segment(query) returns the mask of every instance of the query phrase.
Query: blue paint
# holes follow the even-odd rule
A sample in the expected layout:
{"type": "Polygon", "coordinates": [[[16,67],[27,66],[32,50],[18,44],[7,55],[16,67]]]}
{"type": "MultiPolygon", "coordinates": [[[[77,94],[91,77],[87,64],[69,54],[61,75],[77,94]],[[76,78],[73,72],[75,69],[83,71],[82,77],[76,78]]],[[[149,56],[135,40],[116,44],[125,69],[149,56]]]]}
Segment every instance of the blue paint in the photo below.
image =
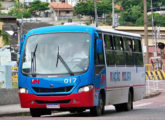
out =
{"type": "Polygon", "coordinates": [[[114,81],[120,81],[120,72],[112,72],[112,81],[116,82],[114,81]]]}
{"type": "Polygon", "coordinates": [[[122,76],[124,81],[131,81],[131,72],[123,72],[123,76],[122,76]]]}
{"type": "MultiPolygon", "coordinates": [[[[46,27],[30,30],[26,35],[24,41],[21,42],[20,63],[19,61],[19,73],[18,71],[19,77],[19,87],[25,88],[29,90],[27,91],[32,94],[39,95],[67,95],[73,93],[78,93],[79,88],[88,85],[94,85],[94,88],[100,88],[100,89],[105,87],[105,81],[100,85],[101,78],[100,76],[101,74],[105,74],[105,68],[103,71],[98,77],[98,79],[95,75],[94,70],[94,42],[96,35],[96,30],[94,27],[82,26],[72,26],[66,25],[68,26],[56,26],[46,27]],[[58,77],[35,77],[23,75],[21,71],[21,65],[23,60],[22,58],[25,47],[26,42],[28,37],[33,35],[40,34],[55,33],[58,32],[80,32],[89,33],[91,36],[90,50],[89,67],[87,71],[83,73],[76,75],[72,76],[66,75],[68,76],[58,77]],[[66,92],[55,92],[49,93],[51,92],[43,93],[39,93],[35,91],[32,87],[49,88],[50,88],[50,85],[53,85],[53,88],[57,88],[73,86],[73,87],[70,91],[66,92]],[[40,80],[39,84],[31,84],[31,80],[34,79],[40,80]],[[69,81],[66,85],[65,80],[69,80],[69,81]],[[74,79],[76,79],[76,82],[73,82],[74,79]]],[[[95,104],[97,104],[97,100],[95,100],[95,104]]],[[[98,92],[100,91],[95,91],[98,92]]]]}
{"type": "Polygon", "coordinates": [[[136,73],[138,73],[138,67],[136,67],[136,73]]]}

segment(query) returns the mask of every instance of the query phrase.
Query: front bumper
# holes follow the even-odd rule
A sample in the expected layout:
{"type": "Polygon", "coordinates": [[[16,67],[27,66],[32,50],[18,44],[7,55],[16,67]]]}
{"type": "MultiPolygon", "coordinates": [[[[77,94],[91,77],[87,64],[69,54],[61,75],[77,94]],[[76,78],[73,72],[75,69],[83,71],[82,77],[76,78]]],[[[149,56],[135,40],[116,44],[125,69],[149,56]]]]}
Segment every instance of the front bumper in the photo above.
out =
{"type": "Polygon", "coordinates": [[[47,108],[47,105],[50,104],[59,104],[60,108],[66,108],[83,107],[90,107],[94,106],[94,89],[90,90],[92,91],[86,92],[76,93],[65,96],[37,96],[33,94],[23,93],[19,93],[19,96],[22,109],[23,108],[47,108]]]}

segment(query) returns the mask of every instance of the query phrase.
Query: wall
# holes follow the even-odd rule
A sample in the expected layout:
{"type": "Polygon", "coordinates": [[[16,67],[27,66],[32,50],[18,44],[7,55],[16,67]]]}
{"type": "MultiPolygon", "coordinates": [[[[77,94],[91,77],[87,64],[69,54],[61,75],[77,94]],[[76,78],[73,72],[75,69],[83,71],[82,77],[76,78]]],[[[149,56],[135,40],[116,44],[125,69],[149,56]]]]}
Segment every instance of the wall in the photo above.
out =
{"type": "Polygon", "coordinates": [[[19,104],[18,89],[14,88],[16,89],[0,89],[0,105],[16,104],[19,104]]]}

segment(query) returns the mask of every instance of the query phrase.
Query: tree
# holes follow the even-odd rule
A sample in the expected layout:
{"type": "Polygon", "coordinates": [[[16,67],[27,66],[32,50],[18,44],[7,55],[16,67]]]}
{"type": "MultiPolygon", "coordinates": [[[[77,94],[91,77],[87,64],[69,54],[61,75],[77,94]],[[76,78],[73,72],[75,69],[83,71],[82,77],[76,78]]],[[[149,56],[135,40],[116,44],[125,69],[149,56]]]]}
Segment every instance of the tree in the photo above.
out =
{"type": "Polygon", "coordinates": [[[88,0],[89,1],[82,1],[76,4],[76,6],[74,8],[74,12],[78,15],[84,15],[89,16],[87,15],[92,16],[94,16],[94,7],[93,2],[92,2],[88,0]]]}
{"type": "MultiPolygon", "coordinates": [[[[165,21],[165,16],[163,15],[158,14],[160,13],[153,13],[155,25],[158,26],[165,26],[165,22],[164,19],[165,21]]],[[[142,16],[136,21],[136,25],[139,26],[143,26],[144,25],[144,21],[142,20],[144,20],[144,16],[142,16]]],[[[149,22],[149,26],[152,26],[152,16],[151,13],[148,17],[148,22],[149,20],[148,24],[149,22]]]]}
{"type": "Polygon", "coordinates": [[[8,15],[14,16],[18,18],[22,18],[22,14],[24,17],[24,18],[28,18],[31,17],[31,13],[27,10],[29,9],[24,9],[24,12],[23,9],[23,4],[21,3],[17,0],[15,0],[14,8],[13,8],[9,11],[8,15]]]}
{"type": "Polygon", "coordinates": [[[110,1],[108,0],[102,0],[102,2],[98,2],[97,4],[98,10],[98,15],[100,16],[104,14],[109,14],[112,10],[112,5],[110,1]]]}
{"type": "MultiPolygon", "coordinates": [[[[120,12],[120,17],[119,19],[120,25],[132,25],[143,26],[144,24],[143,6],[143,0],[126,0],[120,1],[122,0],[116,0],[117,4],[121,4],[123,8],[123,11],[120,12]]],[[[161,6],[165,6],[165,0],[152,0],[153,4],[153,8],[159,8],[161,6]]],[[[157,15],[158,16],[153,18],[157,21],[158,26],[159,25],[163,25],[164,23],[164,21],[162,19],[163,16],[157,15]],[[159,18],[159,20],[156,19],[159,18]]],[[[147,8],[150,9],[151,7],[151,1],[149,0],[147,2],[147,8]]],[[[151,22],[149,19],[150,23],[151,23],[151,22]]],[[[149,18],[150,19],[150,15],[149,18]]]]}
{"type": "Polygon", "coordinates": [[[141,6],[138,5],[134,6],[136,5],[133,6],[126,11],[122,12],[119,20],[121,26],[122,25],[126,25],[124,24],[129,25],[127,24],[131,25],[135,25],[137,20],[142,16],[143,16],[143,12],[142,11],[141,6]]]}
{"type": "Polygon", "coordinates": [[[130,11],[130,9],[134,6],[138,6],[136,5],[141,6],[142,9],[143,7],[143,1],[141,0],[121,0],[123,1],[119,0],[118,0],[118,4],[119,2],[122,6],[125,12],[126,11],[130,11]]]}
{"type": "MultiPolygon", "coordinates": [[[[143,2],[142,0],[138,1],[140,0],[123,0],[125,1],[121,1],[120,4],[122,5],[123,9],[123,11],[121,11],[119,21],[120,25],[134,25],[136,24],[138,19],[142,17],[140,16],[143,16],[143,2]]],[[[118,1],[119,3],[119,0],[118,1]]]]}
{"type": "MultiPolygon", "coordinates": [[[[154,18],[154,21],[156,26],[165,26],[165,16],[163,15],[158,14],[160,13],[155,13],[153,14],[154,18]]],[[[152,24],[151,25],[152,21],[152,15],[150,15],[149,14],[148,19],[150,23],[150,27],[152,24]]]]}
{"type": "Polygon", "coordinates": [[[36,14],[38,11],[40,16],[41,11],[44,11],[49,9],[49,3],[47,2],[42,2],[38,0],[34,0],[31,4],[29,8],[30,12],[36,14]]]}
{"type": "MultiPolygon", "coordinates": [[[[94,11],[94,2],[89,0],[87,1],[82,1],[78,3],[77,4],[74,8],[74,12],[78,15],[78,14],[81,15],[91,16],[93,17],[95,16],[94,11]]],[[[104,0],[101,2],[97,2],[97,8],[98,16],[102,16],[104,14],[108,14],[111,10],[112,7],[110,1],[108,0],[104,0]]]]}

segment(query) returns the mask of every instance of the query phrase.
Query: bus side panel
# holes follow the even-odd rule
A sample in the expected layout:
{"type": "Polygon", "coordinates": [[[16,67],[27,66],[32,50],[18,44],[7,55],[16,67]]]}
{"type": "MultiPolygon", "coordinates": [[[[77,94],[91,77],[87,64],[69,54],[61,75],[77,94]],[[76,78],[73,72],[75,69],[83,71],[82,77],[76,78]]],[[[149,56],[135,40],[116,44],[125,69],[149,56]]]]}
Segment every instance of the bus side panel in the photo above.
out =
{"type": "Polygon", "coordinates": [[[136,67],[135,75],[133,79],[135,79],[136,83],[134,85],[134,101],[140,100],[143,99],[146,93],[145,94],[146,88],[145,83],[146,85],[145,74],[145,68],[143,67],[136,67]]]}
{"type": "Polygon", "coordinates": [[[122,70],[121,69],[123,68],[119,67],[107,67],[106,70],[107,70],[106,73],[106,89],[107,87],[106,93],[107,97],[106,95],[106,103],[109,104],[115,104],[120,103],[127,102],[128,95],[125,93],[128,93],[127,83],[120,83],[122,82],[121,77],[122,79],[122,72],[121,72],[122,70]]]}
{"type": "Polygon", "coordinates": [[[95,98],[94,101],[95,99],[94,104],[96,107],[98,104],[99,96],[101,89],[104,90],[105,90],[106,86],[106,72],[105,68],[97,75],[95,75],[95,80],[94,84],[95,88],[95,98]]]}
{"type": "Polygon", "coordinates": [[[145,82],[144,67],[107,67],[106,77],[107,79],[106,83],[107,85],[107,93],[106,91],[107,99],[106,97],[107,104],[116,104],[128,102],[128,96],[129,90],[132,86],[133,89],[134,101],[139,100],[143,98],[145,94],[145,82]]]}

